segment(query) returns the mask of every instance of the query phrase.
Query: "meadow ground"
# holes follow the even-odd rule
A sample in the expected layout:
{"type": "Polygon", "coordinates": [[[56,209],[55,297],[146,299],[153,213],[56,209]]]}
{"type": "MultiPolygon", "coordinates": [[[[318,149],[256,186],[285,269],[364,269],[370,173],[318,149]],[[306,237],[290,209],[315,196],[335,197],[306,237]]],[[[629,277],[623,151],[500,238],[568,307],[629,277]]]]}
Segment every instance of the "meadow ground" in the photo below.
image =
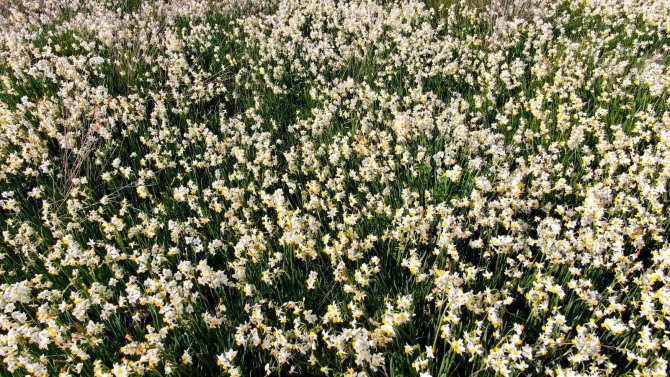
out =
{"type": "Polygon", "coordinates": [[[670,356],[670,42],[670,0],[431,0],[423,1],[339,0],[17,0],[0,4],[0,376],[416,376],[667,376],[670,356]]]}

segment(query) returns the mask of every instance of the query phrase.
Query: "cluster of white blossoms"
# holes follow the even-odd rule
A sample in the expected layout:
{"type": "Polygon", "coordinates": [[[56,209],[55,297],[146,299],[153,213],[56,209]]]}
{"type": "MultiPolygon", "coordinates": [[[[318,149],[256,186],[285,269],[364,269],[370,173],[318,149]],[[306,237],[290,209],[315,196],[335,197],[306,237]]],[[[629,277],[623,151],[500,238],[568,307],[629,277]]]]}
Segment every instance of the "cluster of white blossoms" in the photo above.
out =
{"type": "Polygon", "coordinates": [[[42,376],[220,375],[441,376],[492,375],[603,376],[610,375],[665,376],[670,372],[670,73],[670,2],[664,0],[383,1],[379,0],[15,0],[0,5],[0,374],[42,376]]]}

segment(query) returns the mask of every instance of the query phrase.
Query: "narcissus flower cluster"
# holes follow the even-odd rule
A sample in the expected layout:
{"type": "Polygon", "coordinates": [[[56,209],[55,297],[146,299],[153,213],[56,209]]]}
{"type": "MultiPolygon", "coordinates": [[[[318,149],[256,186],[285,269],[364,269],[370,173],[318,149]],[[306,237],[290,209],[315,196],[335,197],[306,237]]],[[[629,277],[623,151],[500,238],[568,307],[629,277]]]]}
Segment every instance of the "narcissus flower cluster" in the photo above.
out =
{"type": "Polygon", "coordinates": [[[383,1],[379,0],[20,0],[0,4],[0,368],[8,375],[52,376],[253,375],[385,376],[520,375],[575,376],[667,376],[670,353],[670,3],[666,0],[383,1]]]}

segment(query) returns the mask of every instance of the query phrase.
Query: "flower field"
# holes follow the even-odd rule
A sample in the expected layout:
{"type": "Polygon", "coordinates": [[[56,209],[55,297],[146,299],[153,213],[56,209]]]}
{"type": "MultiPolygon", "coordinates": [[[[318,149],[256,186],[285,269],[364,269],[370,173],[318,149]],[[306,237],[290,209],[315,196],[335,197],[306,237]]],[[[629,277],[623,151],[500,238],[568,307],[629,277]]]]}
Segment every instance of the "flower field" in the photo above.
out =
{"type": "Polygon", "coordinates": [[[0,3],[0,376],[436,376],[668,376],[670,366],[670,0],[13,0],[0,3]]]}

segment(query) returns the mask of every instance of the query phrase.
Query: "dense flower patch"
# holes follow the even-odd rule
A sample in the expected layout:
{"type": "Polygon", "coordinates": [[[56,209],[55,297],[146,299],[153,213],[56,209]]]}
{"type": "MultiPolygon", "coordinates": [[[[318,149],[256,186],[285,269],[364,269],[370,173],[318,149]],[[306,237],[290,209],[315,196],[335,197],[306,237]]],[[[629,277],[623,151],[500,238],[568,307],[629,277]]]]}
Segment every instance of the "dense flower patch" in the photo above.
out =
{"type": "Polygon", "coordinates": [[[537,375],[560,376],[667,376],[670,353],[670,192],[670,4],[667,0],[365,1],[305,0],[17,0],[0,5],[0,376],[260,375],[405,376],[537,375]]]}

